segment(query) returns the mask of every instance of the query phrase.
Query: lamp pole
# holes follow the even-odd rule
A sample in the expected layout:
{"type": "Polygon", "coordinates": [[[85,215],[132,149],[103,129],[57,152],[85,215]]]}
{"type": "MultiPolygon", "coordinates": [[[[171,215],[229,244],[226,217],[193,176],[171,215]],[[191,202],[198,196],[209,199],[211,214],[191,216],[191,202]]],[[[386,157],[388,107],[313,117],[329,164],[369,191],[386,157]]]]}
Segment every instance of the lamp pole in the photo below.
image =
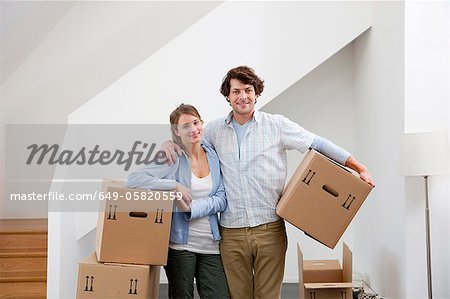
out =
{"type": "Polygon", "coordinates": [[[432,283],[431,262],[431,254],[430,233],[430,213],[429,209],[428,190],[428,175],[424,175],[425,183],[425,191],[426,195],[425,200],[426,200],[425,205],[425,209],[426,231],[426,239],[427,261],[427,267],[428,287],[428,298],[432,299],[432,283]]]}

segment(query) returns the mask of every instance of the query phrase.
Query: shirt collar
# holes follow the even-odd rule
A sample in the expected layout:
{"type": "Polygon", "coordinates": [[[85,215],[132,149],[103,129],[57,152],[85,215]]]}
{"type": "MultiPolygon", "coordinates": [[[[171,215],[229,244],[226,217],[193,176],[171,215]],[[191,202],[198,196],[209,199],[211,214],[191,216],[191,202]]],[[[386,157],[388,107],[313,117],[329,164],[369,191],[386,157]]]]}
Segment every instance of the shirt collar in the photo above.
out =
{"type": "MultiPolygon", "coordinates": [[[[211,152],[211,148],[207,145],[205,144],[203,140],[202,140],[200,144],[201,146],[205,151],[207,153],[211,152]]],[[[190,159],[189,158],[187,154],[183,149],[182,151],[182,155],[184,155],[186,159],[190,159]]]]}
{"type": "MultiPolygon", "coordinates": [[[[225,125],[230,126],[233,118],[233,111],[230,111],[228,115],[227,116],[224,121],[225,123],[225,125]]],[[[261,113],[257,110],[255,110],[253,116],[252,120],[256,122],[260,122],[261,118],[261,113]]]]}

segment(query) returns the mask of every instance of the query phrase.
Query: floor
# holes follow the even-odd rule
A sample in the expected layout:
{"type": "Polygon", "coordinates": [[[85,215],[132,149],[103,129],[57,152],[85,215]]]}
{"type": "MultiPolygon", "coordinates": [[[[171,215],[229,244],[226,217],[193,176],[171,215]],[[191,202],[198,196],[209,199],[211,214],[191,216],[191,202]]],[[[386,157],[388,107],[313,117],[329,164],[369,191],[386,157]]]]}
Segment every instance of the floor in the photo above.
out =
{"type": "MultiPolygon", "coordinates": [[[[298,284],[294,283],[284,283],[282,287],[282,299],[298,299],[298,284]]],[[[166,284],[161,284],[160,287],[160,294],[159,299],[164,299],[168,298],[167,293],[168,285],[166,284]]],[[[197,293],[196,290],[194,296],[195,299],[199,299],[200,298],[197,293]]]]}

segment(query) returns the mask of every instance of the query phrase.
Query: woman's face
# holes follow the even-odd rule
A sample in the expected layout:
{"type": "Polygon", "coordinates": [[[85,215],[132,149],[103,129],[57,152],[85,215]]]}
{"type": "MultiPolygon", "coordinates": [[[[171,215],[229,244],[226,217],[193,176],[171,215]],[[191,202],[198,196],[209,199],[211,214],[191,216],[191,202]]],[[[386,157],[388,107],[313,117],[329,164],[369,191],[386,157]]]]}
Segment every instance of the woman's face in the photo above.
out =
{"type": "Polygon", "coordinates": [[[182,114],[178,121],[177,128],[175,134],[180,137],[182,142],[185,146],[201,142],[203,135],[203,125],[201,120],[197,117],[193,115],[187,114],[182,114]]]}

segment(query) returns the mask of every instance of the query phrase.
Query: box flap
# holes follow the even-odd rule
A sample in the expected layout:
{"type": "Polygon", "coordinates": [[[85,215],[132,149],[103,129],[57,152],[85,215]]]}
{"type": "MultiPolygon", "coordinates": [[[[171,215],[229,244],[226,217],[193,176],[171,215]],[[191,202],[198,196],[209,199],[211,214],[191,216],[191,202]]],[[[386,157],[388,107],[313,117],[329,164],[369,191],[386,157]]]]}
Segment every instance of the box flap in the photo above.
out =
{"type": "Polygon", "coordinates": [[[342,281],[345,282],[352,282],[352,252],[349,248],[347,244],[343,241],[343,257],[342,264],[343,262],[343,267],[342,276],[343,274],[342,281]]]}
{"type": "Polygon", "coordinates": [[[342,282],[342,269],[339,260],[304,260],[303,263],[304,270],[303,271],[303,279],[304,283],[337,283],[342,282]]]}
{"type": "Polygon", "coordinates": [[[298,268],[299,286],[299,297],[300,299],[304,299],[304,295],[303,278],[303,254],[300,248],[300,246],[297,242],[298,263],[298,268]]]}
{"type": "Polygon", "coordinates": [[[341,266],[339,260],[305,260],[304,263],[304,271],[317,271],[336,270],[341,270],[341,266]]]}
{"type": "Polygon", "coordinates": [[[116,263],[106,262],[103,264],[107,266],[124,267],[142,268],[148,268],[151,266],[147,265],[138,264],[134,264],[116,263]]]}
{"type": "Polygon", "coordinates": [[[84,258],[80,263],[81,264],[97,264],[98,262],[97,257],[95,252],[92,253],[92,254],[84,258]]]}
{"type": "Polygon", "coordinates": [[[354,285],[350,282],[345,282],[347,283],[304,283],[305,288],[308,289],[326,289],[345,288],[352,288],[353,286],[354,285]]]}

